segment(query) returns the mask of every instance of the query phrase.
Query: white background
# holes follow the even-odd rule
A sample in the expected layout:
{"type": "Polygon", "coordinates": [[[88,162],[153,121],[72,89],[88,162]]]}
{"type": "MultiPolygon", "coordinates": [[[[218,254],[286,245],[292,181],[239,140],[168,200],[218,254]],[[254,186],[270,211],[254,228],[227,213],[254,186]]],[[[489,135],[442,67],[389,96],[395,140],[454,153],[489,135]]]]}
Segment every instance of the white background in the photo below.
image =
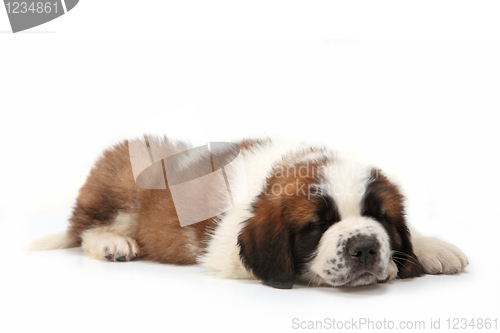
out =
{"type": "Polygon", "coordinates": [[[166,1],[82,1],[67,15],[29,31],[12,35],[5,12],[0,8],[0,111],[1,167],[0,204],[2,264],[0,268],[0,331],[5,332],[181,332],[185,331],[292,332],[292,319],[320,321],[326,318],[404,321],[423,320],[429,331],[431,319],[441,319],[441,331],[446,331],[446,318],[500,318],[498,241],[499,227],[499,199],[498,114],[500,110],[500,41],[485,38],[499,37],[498,9],[489,2],[418,2],[418,6],[398,2],[331,5],[291,2],[286,5],[271,2],[247,4],[183,2],[182,6],[166,1]],[[470,265],[463,274],[452,276],[428,276],[371,287],[348,289],[294,287],[288,291],[272,289],[254,281],[219,280],[206,275],[197,267],[178,267],[147,262],[115,263],[100,262],[84,257],[81,248],[28,254],[20,247],[35,237],[64,230],[79,188],[100,152],[114,143],[147,132],[189,139],[194,143],[267,135],[322,143],[357,154],[399,175],[411,202],[409,219],[421,232],[440,237],[459,246],[469,257],[470,265]],[[363,40],[325,40],[329,38],[367,38],[363,40]],[[302,40],[261,40],[265,38],[297,38],[302,40]]]}

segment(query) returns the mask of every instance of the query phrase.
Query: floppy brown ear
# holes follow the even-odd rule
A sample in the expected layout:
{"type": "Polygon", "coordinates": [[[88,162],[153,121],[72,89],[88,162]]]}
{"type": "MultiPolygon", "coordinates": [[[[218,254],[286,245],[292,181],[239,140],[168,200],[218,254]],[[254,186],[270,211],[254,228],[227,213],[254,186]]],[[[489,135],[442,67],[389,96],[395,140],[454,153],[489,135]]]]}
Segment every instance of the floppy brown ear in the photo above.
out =
{"type": "Polygon", "coordinates": [[[245,226],[238,237],[238,244],[240,247],[240,257],[245,267],[253,273],[257,278],[261,279],[263,283],[279,289],[291,289],[296,279],[296,273],[292,256],[290,230],[282,213],[276,210],[270,210],[266,214],[256,211],[255,216],[247,220],[245,226]]]}

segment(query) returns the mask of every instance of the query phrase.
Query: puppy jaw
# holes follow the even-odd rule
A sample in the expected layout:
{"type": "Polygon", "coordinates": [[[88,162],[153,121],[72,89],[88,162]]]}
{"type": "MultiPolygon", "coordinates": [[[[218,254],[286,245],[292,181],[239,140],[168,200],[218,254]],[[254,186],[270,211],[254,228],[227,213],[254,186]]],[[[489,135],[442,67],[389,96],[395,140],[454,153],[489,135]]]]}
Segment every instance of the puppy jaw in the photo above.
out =
{"type": "Polygon", "coordinates": [[[313,282],[315,284],[325,284],[335,286],[354,286],[369,285],[381,281],[386,281],[391,279],[397,275],[397,269],[390,258],[390,247],[389,236],[381,224],[373,219],[359,216],[346,219],[339,222],[330,227],[323,235],[319,243],[314,259],[310,261],[303,278],[313,282]],[[347,250],[346,245],[350,239],[354,239],[356,237],[370,237],[378,243],[378,248],[376,261],[373,265],[369,265],[365,267],[360,267],[351,259],[351,255],[347,250]]]}

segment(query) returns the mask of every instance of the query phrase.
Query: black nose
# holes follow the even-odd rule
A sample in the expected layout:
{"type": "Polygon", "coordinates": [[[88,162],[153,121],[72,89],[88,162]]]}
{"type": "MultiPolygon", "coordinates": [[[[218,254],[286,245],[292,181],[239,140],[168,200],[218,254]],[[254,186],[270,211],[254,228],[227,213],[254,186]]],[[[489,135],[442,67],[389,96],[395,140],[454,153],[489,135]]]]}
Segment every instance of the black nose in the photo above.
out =
{"type": "Polygon", "coordinates": [[[374,236],[356,236],[351,238],[347,241],[346,248],[348,253],[354,261],[361,265],[367,266],[373,264],[376,260],[378,255],[379,247],[380,247],[378,242],[374,236]]]}

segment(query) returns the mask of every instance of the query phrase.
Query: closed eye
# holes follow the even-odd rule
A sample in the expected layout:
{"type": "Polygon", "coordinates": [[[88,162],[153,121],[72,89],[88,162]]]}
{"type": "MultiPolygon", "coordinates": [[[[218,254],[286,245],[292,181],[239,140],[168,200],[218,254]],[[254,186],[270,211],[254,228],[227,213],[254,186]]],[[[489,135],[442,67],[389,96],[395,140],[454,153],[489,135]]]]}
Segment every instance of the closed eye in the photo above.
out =
{"type": "Polygon", "coordinates": [[[301,231],[304,232],[309,232],[317,230],[325,230],[330,227],[333,223],[334,222],[324,221],[311,221],[313,222],[309,222],[306,226],[303,227],[301,231]]]}

